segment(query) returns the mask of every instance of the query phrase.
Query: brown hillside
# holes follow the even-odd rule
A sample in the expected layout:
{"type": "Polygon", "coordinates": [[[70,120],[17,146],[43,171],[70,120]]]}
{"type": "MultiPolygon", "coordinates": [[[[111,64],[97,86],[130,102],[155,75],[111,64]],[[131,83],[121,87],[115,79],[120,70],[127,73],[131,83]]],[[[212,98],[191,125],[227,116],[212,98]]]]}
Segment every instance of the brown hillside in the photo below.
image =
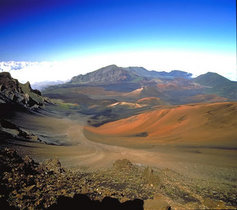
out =
{"type": "Polygon", "coordinates": [[[145,144],[149,145],[158,144],[190,145],[195,145],[228,147],[237,146],[237,102],[221,102],[223,103],[201,104],[194,104],[177,106],[148,112],[113,122],[105,124],[97,128],[91,127],[85,127],[85,133],[88,138],[92,140],[112,144],[126,145],[145,144]]]}
{"type": "Polygon", "coordinates": [[[142,98],[138,100],[137,99],[137,103],[141,104],[152,105],[163,105],[168,104],[159,98],[157,97],[145,97],[143,98],[142,98]]]}
{"type": "Polygon", "coordinates": [[[200,95],[195,95],[187,98],[186,100],[189,102],[194,103],[200,103],[202,102],[207,103],[222,102],[226,101],[229,99],[213,94],[198,94],[200,95]]]}

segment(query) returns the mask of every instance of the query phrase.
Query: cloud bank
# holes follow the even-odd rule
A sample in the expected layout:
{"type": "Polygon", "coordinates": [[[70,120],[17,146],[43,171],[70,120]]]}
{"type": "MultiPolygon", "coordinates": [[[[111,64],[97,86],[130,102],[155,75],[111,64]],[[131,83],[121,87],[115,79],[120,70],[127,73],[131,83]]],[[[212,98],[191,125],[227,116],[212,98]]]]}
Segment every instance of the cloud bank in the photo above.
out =
{"type": "Polygon", "coordinates": [[[76,58],[70,60],[49,62],[36,62],[14,61],[0,62],[0,71],[7,71],[11,73],[13,77],[24,83],[30,81],[32,84],[50,81],[68,81],[74,76],[92,71],[111,64],[115,64],[122,67],[135,66],[142,66],[149,70],[163,71],[180,70],[186,71],[191,73],[195,76],[209,72],[215,72],[231,80],[237,80],[236,67],[236,60],[235,55],[231,55],[213,54],[209,53],[164,51],[161,52],[157,51],[140,51],[136,52],[122,52],[98,54],[76,58]]]}

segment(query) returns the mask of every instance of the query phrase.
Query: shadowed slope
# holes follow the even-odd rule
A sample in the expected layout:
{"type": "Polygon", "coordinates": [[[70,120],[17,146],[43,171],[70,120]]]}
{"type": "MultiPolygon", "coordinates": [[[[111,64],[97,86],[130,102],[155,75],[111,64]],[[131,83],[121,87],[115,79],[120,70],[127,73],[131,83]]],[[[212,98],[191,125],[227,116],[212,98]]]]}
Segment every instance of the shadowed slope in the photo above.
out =
{"type": "Polygon", "coordinates": [[[219,146],[224,147],[237,146],[237,134],[236,130],[237,124],[237,103],[227,103],[202,104],[177,106],[170,108],[162,109],[144,113],[131,117],[106,124],[97,128],[89,127],[85,127],[85,134],[89,139],[111,144],[117,144],[126,146],[128,144],[158,144],[191,145],[219,146]]]}

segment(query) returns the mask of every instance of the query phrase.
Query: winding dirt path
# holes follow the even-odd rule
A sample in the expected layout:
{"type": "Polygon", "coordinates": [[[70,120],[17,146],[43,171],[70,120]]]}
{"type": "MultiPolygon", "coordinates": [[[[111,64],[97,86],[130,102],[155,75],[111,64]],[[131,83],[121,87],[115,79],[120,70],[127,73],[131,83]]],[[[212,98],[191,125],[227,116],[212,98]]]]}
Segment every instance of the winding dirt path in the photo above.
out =
{"type": "Polygon", "coordinates": [[[43,135],[52,136],[57,136],[62,137],[60,141],[70,144],[70,146],[58,146],[39,143],[26,143],[22,142],[17,146],[20,153],[30,155],[38,161],[43,161],[44,159],[55,158],[60,160],[64,167],[73,168],[83,168],[86,170],[93,170],[110,167],[113,163],[116,160],[125,158],[136,164],[145,165],[161,168],[168,168],[190,177],[216,178],[226,179],[226,176],[236,177],[237,173],[236,165],[237,155],[236,150],[226,150],[202,148],[179,148],[170,146],[168,147],[156,147],[148,149],[144,148],[142,149],[128,148],[117,146],[108,145],[91,141],[86,138],[83,133],[83,128],[86,123],[87,117],[80,115],[75,116],[71,119],[64,117],[60,118],[45,116],[32,116],[22,115],[16,117],[16,124],[18,118],[18,125],[21,121],[22,126],[43,135]]]}

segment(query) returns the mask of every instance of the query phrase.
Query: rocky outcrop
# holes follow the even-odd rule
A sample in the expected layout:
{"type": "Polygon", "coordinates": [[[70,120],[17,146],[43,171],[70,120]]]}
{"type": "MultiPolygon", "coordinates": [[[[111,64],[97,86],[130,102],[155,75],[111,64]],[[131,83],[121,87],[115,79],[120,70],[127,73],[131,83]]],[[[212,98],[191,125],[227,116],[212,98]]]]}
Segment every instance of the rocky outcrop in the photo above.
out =
{"type": "Polygon", "coordinates": [[[60,191],[63,190],[66,192],[64,185],[65,181],[66,183],[67,178],[71,181],[68,177],[70,177],[69,174],[64,173],[63,169],[58,171],[60,172],[55,172],[55,170],[60,168],[56,161],[46,162],[42,164],[37,163],[28,156],[20,157],[15,151],[11,149],[7,148],[0,150],[0,166],[1,170],[0,179],[0,189],[2,189],[0,192],[0,198],[2,198],[10,203],[10,205],[23,209],[33,208],[40,209],[48,207],[55,202],[57,196],[65,194],[60,191]]]}
{"type": "Polygon", "coordinates": [[[9,121],[2,119],[0,119],[0,139],[6,139],[4,140],[10,139],[14,139],[30,141],[39,141],[41,142],[40,138],[36,135],[32,133],[31,132],[26,130],[19,127],[13,123],[9,121]]]}
{"type": "Polygon", "coordinates": [[[137,167],[127,160],[118,160],[111,169],[104,171],[90,172],[70,171],[62,168],[61,163],[56,159],[47,160],[42,163],[37,163],[28,156],[22,158],[15,150],[6,148],[0,151],[0,166],[1,170],[0,177],[0,196],[7,206],[6,201],[12,206],[22,209],[41,209],[45,208],[56,209],[60,209],[66,205],[76,207],[72,204],[77,204],[77,208],[88,209],[94,209],[92,207],[96,207],[95,209],[143,209],[143,198],[152,198],[152,187],[144,182],[142,178],[142,174],[137,167]],[[86,206],[87,208],[82,208],[86,206]]]}
{"type": "Polygon", "coordinates": [[[49,99],[46,98],[41,96],[41,92],[38,90],[33,90],[29,82],[22,84],[17,80],[12,78],[9,72],[3,72],[1,73],[0,74],[0,104],[8,103],[12,104],[16,104],[30,109],[36,109],[45,105],[45,103],[50,103],[49,99]]]}

